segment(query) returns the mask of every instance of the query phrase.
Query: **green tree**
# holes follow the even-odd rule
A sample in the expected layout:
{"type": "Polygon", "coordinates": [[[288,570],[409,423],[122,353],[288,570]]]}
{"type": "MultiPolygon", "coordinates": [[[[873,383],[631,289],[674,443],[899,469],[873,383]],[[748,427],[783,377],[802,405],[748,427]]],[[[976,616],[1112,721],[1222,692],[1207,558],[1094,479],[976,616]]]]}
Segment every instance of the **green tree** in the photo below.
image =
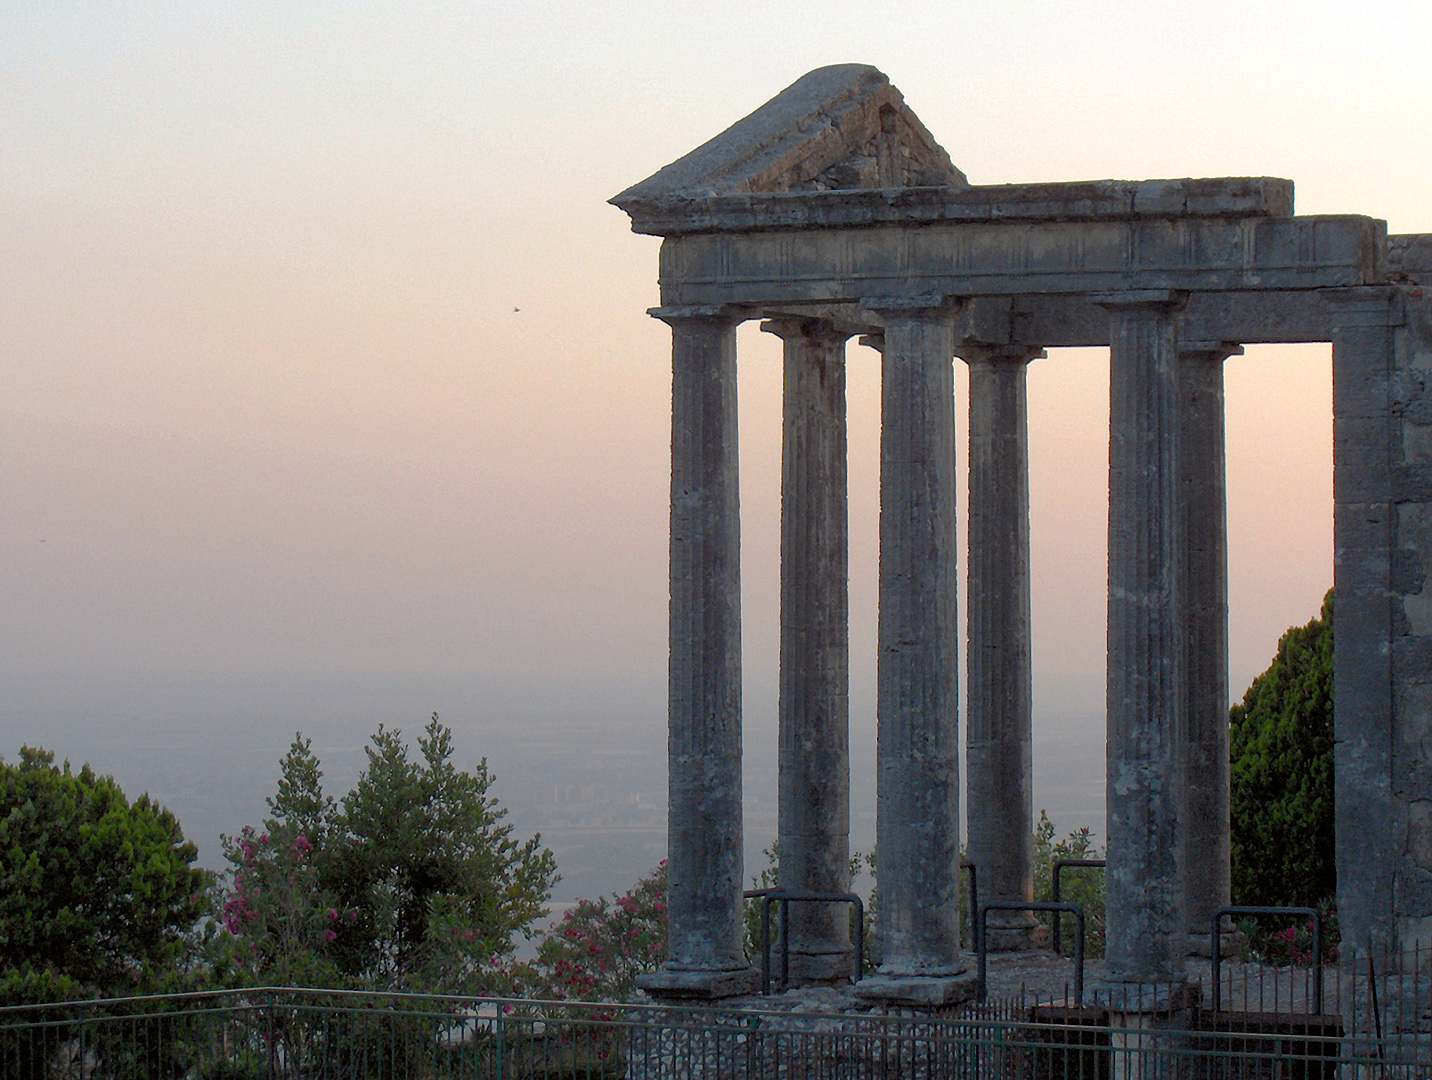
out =
{"type": "Polygon", "coordinates": [[[101,990],[112,993],[173,986],[184,970],[189,934],[206,907],[207,874],[192,865],[197,849],[184,838],[177,818],[144,794],[131,804],[112,777],[96,775],[87,764],[76,774],[67,763],[57,768],[52,752],[24,747],[17,764],[0,763],[0,982],[9,997],[101,990]]]}
{"type": "Polygon", "coordinates": [[[1284,633],[1271,666],[1251,684],[1242,702],[1231,709],[1231,880],[1233,902],[1245,904],[1314,906],[1335,896],[1333,741],[1333,595],[1326,595],[1319,618],[1284,633]]]}
{"type": "Polygon", "coordinates": [[[323,794],[319,764],[306,740],[298,737],[283,761],[279,788],[263,831],[248,829],[225,847],[234,869],[223,907],[226,925],[241,944],[238,955],[254,978],[328,982],[373,988],[455,991],[491,989],[519,931],[530,935],[556,880],[555,859],[536,836],[519,843],[497,800],[488,794],[492,780],[485,759],[470,773],[453,766],[451,733],[434,714],[418,743],[417,759],[398,732],[379,728],[366,749],[368,761],[354,788],[337,804],[323,794]]]}

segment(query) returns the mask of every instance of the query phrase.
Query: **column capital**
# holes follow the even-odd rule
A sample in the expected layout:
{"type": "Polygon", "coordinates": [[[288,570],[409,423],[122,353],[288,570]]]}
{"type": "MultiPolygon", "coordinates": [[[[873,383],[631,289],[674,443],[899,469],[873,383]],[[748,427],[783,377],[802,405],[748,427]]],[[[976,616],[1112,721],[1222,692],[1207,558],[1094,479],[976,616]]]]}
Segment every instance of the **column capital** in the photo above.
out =
{"type": "Polygon", "coordinates": [[[942,320],[951,318],[962,302],[961,298],[942,293],[929,293],[901,296],[864,297],[859,303],[862,308],[886,318],[895,317],[929,320],[942,320]]]}
{"type": "Polygon", "coordinates": [[[1180,341],[1177,346],[1180,359],[1187,361],[1205,361],[1209,363],[1220,363],[1230,357],[1244,354],[1243,345],[1225,341],[1180,341]]]}
{"type": "Polygon", "coordinates": [[[693,320],[706,320],[731,324],[740,323],[746,316],[736,305],[690,305],[660,306],[647,309],[647,314],[672,326],[693,320]]]}
{"type": "Polygon", "coordinates": [[[975,341],[962,341],[955,344],[955,354],[969,364],[1008,364],[1023,365],[1037,359],[1047,358],[1047,350],[1042,347],[1018,343],[1002,344],[993,344],[975,341]]]}
{"type": "Polygon", "coordinates": [[[1091,294],[1088,299],[1092,303],[1111,311],[1143,308],[1159,312],[1172,312],[1182,307],[1187,302],[1187,295],[1176,290],[1138,289],[1091,294]]]}
{"type": "Polygon", "coordinates": [[[850,331],[841,329],[829,320],[811,317],[790,315],[766,319],[760,325],[761,331],[775,335],[785,341],[803,339],[813,344],[833,347],[842,345],[854,334],[850,331]]]}

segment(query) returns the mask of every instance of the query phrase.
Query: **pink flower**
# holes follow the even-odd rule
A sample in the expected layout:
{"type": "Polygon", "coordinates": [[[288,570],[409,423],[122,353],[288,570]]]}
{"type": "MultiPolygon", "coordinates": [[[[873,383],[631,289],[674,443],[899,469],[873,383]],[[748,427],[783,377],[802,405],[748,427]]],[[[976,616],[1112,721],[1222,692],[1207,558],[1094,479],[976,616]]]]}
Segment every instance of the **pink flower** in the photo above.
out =
{"type": "Polygon", "coordinates": [[[334,921],[338,919],[339,915],[338,911],[334,908],[330,907],[326,914],[329,921],[334,921]]]}
{"type": "Polygon", "coordinates": [[[332,928],[324,930],[324,937],[326,941],[331,942],[335,940],[337,936],[336,932],[332,928]]]}

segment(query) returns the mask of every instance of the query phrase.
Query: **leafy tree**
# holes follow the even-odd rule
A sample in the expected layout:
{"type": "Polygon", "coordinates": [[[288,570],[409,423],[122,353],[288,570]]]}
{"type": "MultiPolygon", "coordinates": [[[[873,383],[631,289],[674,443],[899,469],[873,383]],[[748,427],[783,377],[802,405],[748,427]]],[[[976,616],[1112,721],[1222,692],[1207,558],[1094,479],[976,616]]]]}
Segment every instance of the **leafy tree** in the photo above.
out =
{"type": "Polygon", "coordinates": [[[206,907],[207,874],[192,866],[197,849],[184,838],[177,818],[144,794],[131,804],[112,777],[96,775],[87,764],[76,774],[67,762],[60,769],[49,751],[24,747],[17,765],[0,762],[0,986],[8,999],[68,995],[74,992],[129,991],[173,986],[183,970],[190,932],[206,907]]]}
{"type": "Polygon", "coordinates": [[[340,804],[323,794],[321,769],[308,741],[298,736],[282,763],[282,775],[263,830],[248,829],[225,845],[234,870],[222,907],[226,926],[238,943],[237,962],[249,978],[394,989],[460,991],[490,988],[513,949],[512,936],[519,931],[530,934],[556,879],[555,860],[536,837],[518,843],[501,807],[488,793],[492,779],[484,759],[471,774],[453,766],[451,733],[434,714],[419,742],[416,760],[399,732],[379,728],[366,749],[368,765],[340,804]]]}
{"type": "Polygon", "coordinates": [[[1313,906],[1335,895],[1333,741],[1333,595],[1326,595],[1319,618],[1284,633],[1271,666],[1253,682],[1241,703],[1231,709],[1231,865],[1233,901],[1242,904],[1313,906]]]}

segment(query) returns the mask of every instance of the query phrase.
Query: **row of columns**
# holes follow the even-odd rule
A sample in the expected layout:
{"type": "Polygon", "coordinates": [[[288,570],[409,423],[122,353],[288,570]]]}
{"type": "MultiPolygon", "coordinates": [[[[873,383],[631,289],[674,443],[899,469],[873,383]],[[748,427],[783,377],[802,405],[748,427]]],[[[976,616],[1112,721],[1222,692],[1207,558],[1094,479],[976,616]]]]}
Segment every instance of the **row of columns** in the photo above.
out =
{"type": "MultiPolygon", "coordinates": [[[[952,356],[970,365],[969,848],[985,898],[1032,899],[1031,674],[1026,369],[1039,348],[956,343],[943,297],[867,303],[882,318],[882,424],[877,717],[880,978],[865,983],[866,993],[937,1002],[960,993],[959,907],[957,566],[952,356]]],[[[1221,360],[1237,348],[1219,343],[1179,348],[1175,334],[1177,298],[1166,293],[1100,297],[1110,314],[1111,358],[1108,705],[1108,956],[1114,981],[1177,983],[1189,938],[1228,897],[1226,583],[1221,360]]],[[[741,943],[740,595],[734,313],[720,308],[655,309],[673,328],[671,555],[669,937],[667,965],[642,983],[652,992],[717,996],[750,990],[754,978],[741,943]]],[[[790,317],[763,324],[784,341],[780,732],[780,880],[783,887],[828,892],[849,888],[848,605],[844,333],[824,321],[790,317]]],[[[845,908],[798,903],[791,908],[792,976],[801,981],[839,979],[853,962],[845,908]]],[[[1016,948],[1031,941],[1034,919],[1012,912],[996,923],[990,944],[1016,948]]]]}

